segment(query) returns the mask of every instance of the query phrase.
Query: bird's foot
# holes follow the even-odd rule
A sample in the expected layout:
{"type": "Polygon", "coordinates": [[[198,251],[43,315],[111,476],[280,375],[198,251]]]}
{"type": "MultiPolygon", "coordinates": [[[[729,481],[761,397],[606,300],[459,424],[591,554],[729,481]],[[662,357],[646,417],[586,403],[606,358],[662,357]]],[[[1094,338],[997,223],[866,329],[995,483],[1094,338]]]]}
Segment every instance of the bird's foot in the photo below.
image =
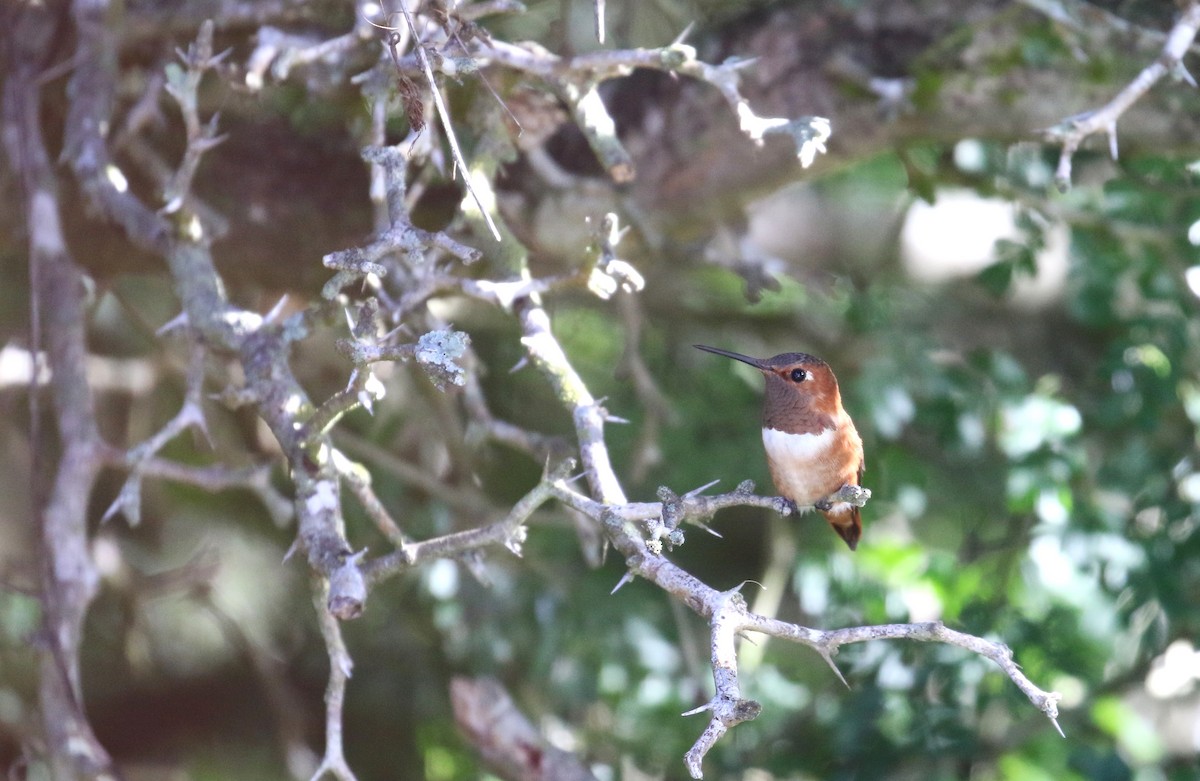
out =
{"type": "Polygon", "coordinates": [[[792,500],[782,496],[774,497],[775,509],[780,515],[785,516],[799,515],[808,508],[800,506],[792,500]]]}

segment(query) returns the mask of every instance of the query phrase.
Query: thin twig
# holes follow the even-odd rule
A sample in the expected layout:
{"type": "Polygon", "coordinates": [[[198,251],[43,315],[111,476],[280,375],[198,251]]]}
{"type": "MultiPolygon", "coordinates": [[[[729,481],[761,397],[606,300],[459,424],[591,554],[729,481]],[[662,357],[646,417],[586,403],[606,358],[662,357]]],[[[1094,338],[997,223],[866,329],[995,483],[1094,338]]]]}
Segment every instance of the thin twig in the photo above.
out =
{"type": "Polygon", "coordinates": [[[452,557],[484,547],[500,544],[519,556],[526,536],[524,525],[538,507],[555,497],[558,485],[562,483],[575,464],[568,459],[543,477],[537,485],[515,504],[504,519],[485,526],[445,535],[425,541],[407,543],[394,553],[372,560],[362,567],[371,583],[376,583],[407,568],[431,559],[452,557]]]}
{"type": "Polygon", "coordinates": [[[443,100],[428,57],[424,49],[414,20],[406,5],[405,0],[401,0],[399,5],[414,38],[414,48],[429,85],[434,103],[458,170],[464,172],[463,180],[465,186],[474,200],[494,238],[497,242],[501,241],[501,235],[491,215],[491,209],[487,208],[475,190],[469,176],[465,175],[469,168],[459,146],[448,111],[443,100]]]}
{"type": "Polygon", "coordinates": [[[579,757],[552,744],[519,708],[500,682],[493,678],[476,678],[456,677],[450,683],[450,697],[456,723],[467,740],[480,754],[489,767],[494,768],[502,778],[518,781],[597,781],[587,764],[579,757]]]}
{"type": "Polygon", "coordinates": [[[329,659],[330,671],[326,690],[325,749],[321,764],[313,774],[311,781],[316,781],[328,774],[340,781],[357,781],[345,758],[343,747],[343,713],[346,685],[352,673],[353,663],[342,638],[340,622],[326,608],[330,596],[325,590],[324,582],[314,582],[314,605],[329,659]]]}

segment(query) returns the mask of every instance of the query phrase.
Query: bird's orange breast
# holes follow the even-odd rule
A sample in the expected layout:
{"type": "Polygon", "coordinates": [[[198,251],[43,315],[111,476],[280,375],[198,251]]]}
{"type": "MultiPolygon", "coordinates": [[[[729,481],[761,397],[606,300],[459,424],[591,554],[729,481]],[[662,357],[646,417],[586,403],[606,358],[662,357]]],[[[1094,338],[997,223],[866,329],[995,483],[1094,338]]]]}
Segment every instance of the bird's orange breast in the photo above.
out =
{"type": "Polygon", "coordinates": [[[859,474],[863,459],[861,440],[849,419],[843,414],[842,419],[837,421],[834,426],[815,433],[790,433],[767,427],[763,427],[763,440],[772,479],[779,493],[799,505],[810,505],[840,489],[843,485],[859,483],[859,474]]]}

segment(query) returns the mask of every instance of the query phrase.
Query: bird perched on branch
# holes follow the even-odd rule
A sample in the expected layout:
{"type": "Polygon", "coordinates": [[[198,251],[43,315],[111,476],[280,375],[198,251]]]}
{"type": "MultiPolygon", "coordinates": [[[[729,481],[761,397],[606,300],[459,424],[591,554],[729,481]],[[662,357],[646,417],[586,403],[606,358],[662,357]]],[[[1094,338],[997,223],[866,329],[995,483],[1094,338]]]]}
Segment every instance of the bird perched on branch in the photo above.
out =
{"type": "Polygon", "coordinates": [[[765,374],[766,384],[762,420],[762,435],[771,476],[780,495],[800,506],[813,506],[822,514],[836,533],[854,550],[857,546],[862,530],[860,507],[836,496],[845,486],[860,486],[864,468],[863,444],[852,420],[843,408],[836,376],[825,361],[804,353],[786,353],[762,359],[703,345],[693,345],[698,349],[731,358],[753,366],[765,374]]]}

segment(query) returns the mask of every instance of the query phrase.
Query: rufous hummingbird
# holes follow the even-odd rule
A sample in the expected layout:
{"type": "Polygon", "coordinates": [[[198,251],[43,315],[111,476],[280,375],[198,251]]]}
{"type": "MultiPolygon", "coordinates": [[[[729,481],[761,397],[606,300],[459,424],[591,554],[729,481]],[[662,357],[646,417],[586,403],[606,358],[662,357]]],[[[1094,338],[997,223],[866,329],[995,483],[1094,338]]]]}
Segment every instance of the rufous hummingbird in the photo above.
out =
{"type": "Polygon", "coordinates": [[[852,550],[856,549],[862,531],[860,507],[848,502],[828,499],[847,485],[859,486],[864,472],[864,459],[862,441],[850,417],[843,408],[836,376],[825,361],[805,353],[784,353],[765,360],[704,345],[693,345],[698,349],[731,358],[753,366],[765,374],[766,386],[762,417],[762,435],[771,477],[779,494],[801,507],[814,506],[852,550]]]}

